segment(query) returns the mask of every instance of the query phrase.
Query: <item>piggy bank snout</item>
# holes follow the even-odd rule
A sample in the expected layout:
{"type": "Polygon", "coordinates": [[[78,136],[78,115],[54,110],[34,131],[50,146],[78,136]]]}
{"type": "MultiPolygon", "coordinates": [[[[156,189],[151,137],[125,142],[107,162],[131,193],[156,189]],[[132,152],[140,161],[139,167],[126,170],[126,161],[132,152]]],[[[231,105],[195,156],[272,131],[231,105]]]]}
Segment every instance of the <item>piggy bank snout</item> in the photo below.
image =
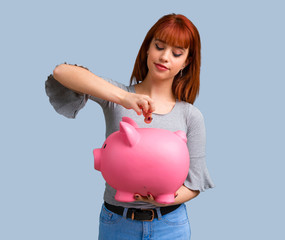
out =
{"type": "Polygon", "coordinates": [[[99,171],[101,170],[101,151],[103,150],[99,149],[95,149],[93,150],[94,160],[94,168],[99,171]]]}

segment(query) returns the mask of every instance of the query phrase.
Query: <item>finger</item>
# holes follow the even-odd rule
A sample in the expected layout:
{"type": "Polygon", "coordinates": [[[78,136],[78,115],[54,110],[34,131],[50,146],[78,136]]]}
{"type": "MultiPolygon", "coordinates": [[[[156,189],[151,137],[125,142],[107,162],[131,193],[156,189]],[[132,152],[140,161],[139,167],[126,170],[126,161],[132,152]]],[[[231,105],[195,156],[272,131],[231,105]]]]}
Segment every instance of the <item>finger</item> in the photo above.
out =
{"type": "Polygon", "coordinates": [[[144,200],[142,196],[139,194],[135,194],[134,197],[136,201],[143,201],[144,200]]]}
{"type": "Polygon", "coordinates": [[[155,111],[155,105],[153,100],[151,98],[148,103],[149,103],[149,112],[151,113],[155,111]]]}
{"type": "Polygon", "coordinates": [[[142,114],[142,110],[140,106],[136,105],[132,108],[136,111],[137,115],[141,115],[142,114]]]}
{"type": "Polygon", "coordinates": [[[149,111],[149,105],[147,100],[142,100],[140,103],[140,105],[142,109],[144,114],[147,114],[149,111]]]}
{"type": "Polygon", "coordinates": [[[153,120],[152,115],[153,114],[149,113],[145,115],[145,120],[144,118],[145,123],[150,124],[152,121],[153,120]]]}
{"type": "Polygon", "coordinates": [[[147,96],[146,98],[147,104],[147,110],[145,107],[145,112],[147,113],[151,113],[155,111],[155,107],[154,102],[151,98],[147,96]]]}
{"type": "Polygon", "coordinates": [[[154,198],[152,194],[150,193],[148,193],[147,196],[148,200],[153,201],[154,201],[154,198]]]}

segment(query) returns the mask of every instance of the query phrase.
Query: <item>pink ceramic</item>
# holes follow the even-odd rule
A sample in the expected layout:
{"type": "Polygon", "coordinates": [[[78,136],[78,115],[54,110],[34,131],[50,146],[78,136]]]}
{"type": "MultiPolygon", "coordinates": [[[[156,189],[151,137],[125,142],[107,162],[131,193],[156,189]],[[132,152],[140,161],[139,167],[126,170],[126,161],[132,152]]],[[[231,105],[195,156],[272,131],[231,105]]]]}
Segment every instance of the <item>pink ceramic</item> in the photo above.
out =
{"type": "Polygon", "coordinates": [[[167,130],[154,128],[138,128],[137,124],[130,118],[124,117],[120,125],[120,131],[115,132],[108,137],[104,143],[101,149],[94,149],[95,169],[101,172],[104,178],[108,184],[117,190],[115,197],[116,201],[127,202],[135,201],[134,194],[137,193],[145,196],[149,193],[152,194],[157,202],[167,204],[174,202],[174,197],[176,192],[184,182],[187,176],[190,162],[188,149],[186,144],[187,140],[186,135],[183,131],[172,132],[167,130]]]}

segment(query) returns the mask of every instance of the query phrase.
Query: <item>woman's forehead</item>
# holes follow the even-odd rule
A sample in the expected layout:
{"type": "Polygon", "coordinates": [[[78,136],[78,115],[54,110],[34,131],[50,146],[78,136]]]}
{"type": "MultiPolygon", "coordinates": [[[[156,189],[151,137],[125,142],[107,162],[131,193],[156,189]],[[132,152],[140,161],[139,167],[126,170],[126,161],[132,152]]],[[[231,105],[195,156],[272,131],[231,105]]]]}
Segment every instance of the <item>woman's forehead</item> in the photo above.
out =
{"type": "Polygon", "coordinates": [[[177,45],[172,45],[167,42],[167,41],[159,39],[160,38],[153,38],[153,41],[158,42],[172,46],[172,47],[177,48],[183,50],[189,49],[187,48],[189,47],[185,48],[184,47],[177,45]]]}
{"type": "Polygon", "coordinates": [[[189,47],[190,43],[189,35],[187,32],[175,29],[165,29],[160,31],[159,31],[154,35],[154,39],[157,39],[162,42],[172,46],[185,49],[189,47]]]}

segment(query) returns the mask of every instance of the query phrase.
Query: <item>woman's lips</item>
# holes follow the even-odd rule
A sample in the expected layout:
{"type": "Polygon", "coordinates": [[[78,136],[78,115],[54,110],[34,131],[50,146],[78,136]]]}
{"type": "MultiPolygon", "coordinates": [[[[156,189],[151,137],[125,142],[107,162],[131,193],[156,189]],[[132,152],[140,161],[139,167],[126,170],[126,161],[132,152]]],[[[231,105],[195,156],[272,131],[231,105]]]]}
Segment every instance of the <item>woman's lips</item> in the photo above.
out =
{"type": "Polygon", "coordinates": [[[169,69],[165,66],[164,65],[155,63],[156,68],[162,71],[165,71],[169,69]]]}

